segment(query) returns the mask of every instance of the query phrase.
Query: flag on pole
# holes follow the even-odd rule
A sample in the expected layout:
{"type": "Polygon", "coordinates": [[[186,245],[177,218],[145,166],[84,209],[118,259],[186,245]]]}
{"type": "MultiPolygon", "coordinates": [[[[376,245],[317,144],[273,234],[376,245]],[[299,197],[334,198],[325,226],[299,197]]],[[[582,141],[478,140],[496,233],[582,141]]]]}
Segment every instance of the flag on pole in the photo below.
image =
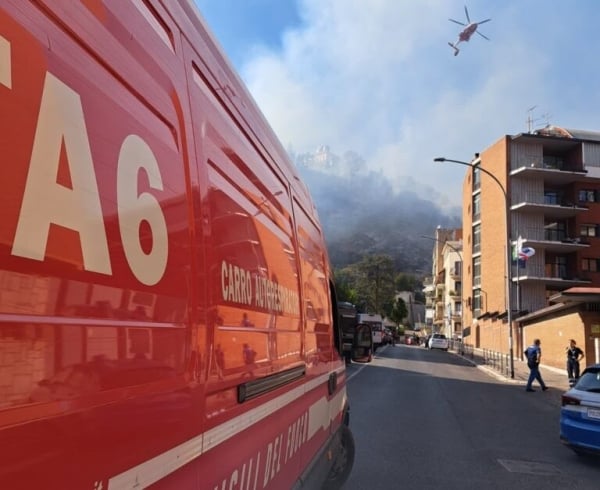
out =
{"type": "Polygon", "coordinates": [[[535,255],[535,250],[531,247],[523,247],[519,252],[519,259],[522,260],[527,260],[534,255],[535,255]]]}
{"type": "Polygon", "coordinates": [[[513,249],[513,261],[517,261],[519,268],[525,268],[527,262],[529,258],[535,255],[535,250],[531,247],[523,246],[523,240],[520,235],[517,240],[516,245],[513,249]]]}

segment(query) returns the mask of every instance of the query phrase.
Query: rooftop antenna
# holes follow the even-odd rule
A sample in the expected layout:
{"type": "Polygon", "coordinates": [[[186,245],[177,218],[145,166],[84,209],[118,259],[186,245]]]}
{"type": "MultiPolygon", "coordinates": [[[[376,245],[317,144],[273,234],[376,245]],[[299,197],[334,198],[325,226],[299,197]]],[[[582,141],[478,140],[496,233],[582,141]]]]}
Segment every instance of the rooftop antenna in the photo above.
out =
{"type": "Polygon", "coordinates": [[[550,126],[550,122],[551,114],[547,113],[542,114],[540,117],[533,117],[533,110],[537,108],[537,105],[534,105],[527,110],[528,114],[527,122],[528,128],[528,133],[531,134],[535,123],[541,120],[545,120],[545,127],[550,126]]]}
{"type": "Polygon", "coordinates": [[[528,113],[527,122],[528,133],[531,134],[532,132],[534,120],[532,116],[533,111],[537,106],[538,105],[534,105],[527,110],[528,113]]]}
{"type": "Polygon", "coordinates": [[[545,113],[541,115],[540,119],[544,119],[545,121],[546,127],[550,126],[550,119],[552,115],[549,113],[545,113]]]}

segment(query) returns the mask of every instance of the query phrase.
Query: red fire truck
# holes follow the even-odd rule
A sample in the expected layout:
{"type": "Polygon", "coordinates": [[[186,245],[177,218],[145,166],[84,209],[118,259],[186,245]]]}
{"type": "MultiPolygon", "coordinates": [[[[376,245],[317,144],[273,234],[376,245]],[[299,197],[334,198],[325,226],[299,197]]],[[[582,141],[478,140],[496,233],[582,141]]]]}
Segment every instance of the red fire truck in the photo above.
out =
{"type": "Polygon", "coordinates": [[[310,195],[252,98],[214,41],[191,0],[3,0],[0,4],[0,183],[0,358],[0,489],[177,489],[240,490],[339,487],[351,471],[354,449],[348,418],[345,371],[334,289],[322,232],[310,195]]]}

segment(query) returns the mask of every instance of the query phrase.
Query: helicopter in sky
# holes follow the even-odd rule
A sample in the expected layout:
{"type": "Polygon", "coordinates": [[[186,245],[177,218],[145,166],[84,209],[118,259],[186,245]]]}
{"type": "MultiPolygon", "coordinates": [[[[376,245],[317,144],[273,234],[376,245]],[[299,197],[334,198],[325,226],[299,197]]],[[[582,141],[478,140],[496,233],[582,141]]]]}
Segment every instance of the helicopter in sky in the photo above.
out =
{"type": "Polygon", "coordinates": [[[473,34],[476,32],[485,39],[491,40],[483,34],[477,30],[479,25],[488,22],[492,20],[491,18],[478,22],[471,22],[467,8],[465,4],[465,11],[467,23],[466,24],[453,19],[448,20],[460,25],[464,26],[464,29],[459,33],[457,41],[455,43],[449,42],[448,43],[454,50],[454,56],[457,56],[459,52],[458,44],[462,42],[468,42],[473,34]]]}

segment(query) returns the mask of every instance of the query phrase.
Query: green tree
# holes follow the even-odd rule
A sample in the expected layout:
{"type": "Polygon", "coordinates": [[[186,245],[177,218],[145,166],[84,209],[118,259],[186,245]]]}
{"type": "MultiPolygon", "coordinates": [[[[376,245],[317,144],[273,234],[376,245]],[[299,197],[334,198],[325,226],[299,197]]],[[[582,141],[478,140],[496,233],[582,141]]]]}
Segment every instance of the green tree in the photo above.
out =
{"type": "Polygon", "coordinates": [[[358,299],[358,294],[356,290],[353,286],[354,282],[354,276],[350,268],[345,268],[343,269],[338,269],[334,270],[334,277],[337,300],[341,302],[343,301],[351,303],[355,305],[358,299]]]}
{"type": "Polygon", "coordinates": [[[381,310],[385,317],[391,318],[392,313],[394,306],[394,301],[391,297],[390,301],[386,301],[382,306],[381,310]]]}
{"type": "Polygon", "coordinates": [[[393,298],[396,291],[394,281],[395,273],[393,259],[388,255],[366,255],[359,263],[355,264],[355,277],[356,281],[355,285],[358,296],[357,304],[363,307],[364,310],[374,313],[384,313],[384,305],[388,304],[393,302],[393,298]]]}
{"type": "Polygon", "coordinates": [[[395,279],[395,284],[398,291],[410,291],[415,293],[422,291],[423,285],[422,280],[418,276],[413,273],[398,273],[395,279]]]}
{"type": "Polygon", "coordinates": [[[389,317],[391,320],[399,326],[402,322],[408,315],[408,310],[405,302],[402,298],[398,297],[394,304],[393,308],[389,317]]]}
{"type": "Polygon", "coordinates": [[[357,306],[360,311],[381,314],[389,317],[394,307],[396,290],[395,283],[396,273],[392,258],[387,255],[365,255],[360,261],[334,271],[335,282],[338,300],[351,302],[357,306]]]}

